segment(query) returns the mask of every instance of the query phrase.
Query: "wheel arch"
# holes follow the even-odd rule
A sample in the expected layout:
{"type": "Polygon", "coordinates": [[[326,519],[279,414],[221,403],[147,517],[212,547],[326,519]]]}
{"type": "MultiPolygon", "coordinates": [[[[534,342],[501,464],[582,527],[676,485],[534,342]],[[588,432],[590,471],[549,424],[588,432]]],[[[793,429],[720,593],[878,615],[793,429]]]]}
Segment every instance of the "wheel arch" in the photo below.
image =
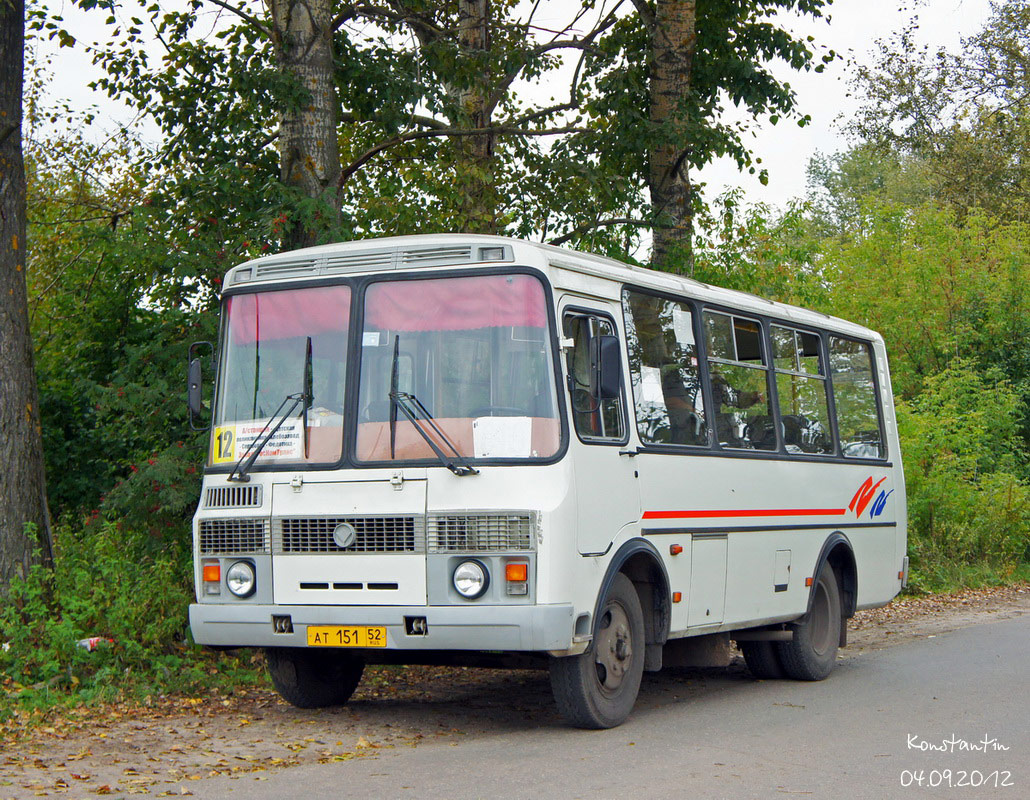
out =
{"type": "Polygon", "coordinates": [[[660,668],[660,650],[668,638],[671,618],[671,599],[669,578],[664,564],[658,552],[652,543],[642,538],[634,538],[624,543],[616,552],[610,562],[600,586],[595,603],[592,630],[596,630],[601,606],[611,587],[616,575],[623,573],[631,580],[637,592],[644,615],[645,643],[649,650],[656,648],[658,653],[647,660],[659,659],[655,668],[660,668]]]}
{"type": "Polygon", "coordinates": [[[812,573],[813,582],[809,592],[806,614],[811,611],[815,595],[816,582],[822,570],[828,566],[836,573],[841,596],[842,616],[845,620],[853,616],[857,608],[858,584],[857,565],[852,544],[845,534],[840,531],[835,531],[824,542],[812,573]]]}

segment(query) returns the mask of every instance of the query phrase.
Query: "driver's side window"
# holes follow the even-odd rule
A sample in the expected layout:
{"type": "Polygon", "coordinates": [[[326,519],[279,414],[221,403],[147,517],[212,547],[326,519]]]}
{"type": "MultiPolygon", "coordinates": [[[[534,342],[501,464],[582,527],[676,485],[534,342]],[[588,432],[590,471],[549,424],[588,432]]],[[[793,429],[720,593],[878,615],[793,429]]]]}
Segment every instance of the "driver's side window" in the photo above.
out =
{"type": "Polygon", "coordinates": [[[583,313],[568,313],[563,319],[563,336],[573,342],[572,348],[567,351],[567,383],[572,401],[572,416],[577,434],[584,440],[602,440],[625,441],[625,421],[622,396],[599,400],[591,358],[590,339],[597,336],[613,336],[617,334],[613,324],[608,318],[583,313]]]}

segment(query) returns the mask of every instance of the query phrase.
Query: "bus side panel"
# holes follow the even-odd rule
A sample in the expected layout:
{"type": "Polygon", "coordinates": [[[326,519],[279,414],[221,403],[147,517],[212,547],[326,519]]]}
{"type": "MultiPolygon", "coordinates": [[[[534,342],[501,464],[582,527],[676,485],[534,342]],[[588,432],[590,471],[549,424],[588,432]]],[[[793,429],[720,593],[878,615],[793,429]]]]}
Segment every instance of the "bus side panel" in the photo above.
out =
{"type": "Polygon", "coordinates": [[[885,604],[898,590],[895,540],[898,535],[894,485],[895,471],[885,466],[781,460],[643,453],[638,456],[645,535],[655,542],[668,564],[673,593],[679,591],[687,602],[673,605],[672,632],[701,632],[714,626],[726,629],[794,618],[806,612],[809,593],[805,580],[813,575],[822,545],[833,532],[840,531],[852,542],[857,562],[860,604],[869,605],[885,604]],[[725,563],[712,559],[718,548],[698,548],[699,544],[723,537],[727,540],[725,563]],[[722,569],[726,580],[713,580],[710,573],[722,569]],[[679,556],[670,554],[673,543],[684,547],[679,556]],[[723,606],[721,620],[707,612],[723,606]]]}

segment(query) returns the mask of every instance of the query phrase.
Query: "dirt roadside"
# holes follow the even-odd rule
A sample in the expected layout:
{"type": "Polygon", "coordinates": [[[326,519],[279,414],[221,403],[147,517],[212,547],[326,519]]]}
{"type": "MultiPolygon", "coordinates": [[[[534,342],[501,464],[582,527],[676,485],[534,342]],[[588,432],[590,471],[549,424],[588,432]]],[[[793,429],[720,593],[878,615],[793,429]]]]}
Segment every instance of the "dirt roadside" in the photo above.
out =
{"type": "MultiPolygon", "coordinates": [[[[322,763],[374,756],[382,748],[410,747],[442,736],[457,746],[464,737],[561,724],[550,697],[546,672],[422,667],[391,668],[370,668],[349,705],[334,710],[301,711],[286,704],[271,690],[253,690],[227,698],[179,698],[148,707],[80,709],[33,728],[8,728],[0,742],[0,798],[127,796],[189,796],[206,776],[226,775],[260,781],[269,772],[301,764],[322,763]]],[[[860,612],[849,626],[849,645],[841,657],[853,658],[867,652],[977,624],[982,624],[1030,613],[1030,584],[897,601],[886,608],[860,612]]],[[[706,670],[646,675],[640,701],[644,707],[664,703],[670,692],[686,694],[703,691],[706,670]]],[[[744,678],[747,672],[739,657],[729,669],[744,678]]]]}

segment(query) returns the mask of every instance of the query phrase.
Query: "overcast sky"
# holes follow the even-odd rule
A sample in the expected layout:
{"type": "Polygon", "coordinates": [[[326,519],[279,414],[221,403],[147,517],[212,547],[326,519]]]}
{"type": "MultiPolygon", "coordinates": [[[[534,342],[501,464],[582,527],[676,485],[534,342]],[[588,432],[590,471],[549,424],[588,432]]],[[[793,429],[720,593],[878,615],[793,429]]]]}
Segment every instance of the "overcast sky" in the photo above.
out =
{"type": "MultiPolygon", "coordinates": [[[[989,0],[836,0],[831,7],[830,21],[781,18],[781,23],[800,36],[814,35],[818,44],[826,45],[846,58],[836,61],[822,73],[796,73],[781,65],[775,72],[796,90],[801,111],[812,116],[812,123],[804,129],[789,121],[756,127],[752,150],[770,173],[769,186],[763,187],[755,177],[739,174],[729,158],[708,167],[699,178],[707,184],[710,197],[733,185],[743,187],[747,201],[781,205],[805,194],[805,171],[809,158],[816,152],[833,153],[846,145],[838,120],[854,111],[860,99],[849,97],[848,77],[849,62],[866,63],[874,56],[876,39],[887,39],[918,14],[920,43],[957,49],[961,39],[978,31],[989,16],[989,0]]],[[[84,108],[95,102],[100,108],[100,127],[110,127],[113,122],[132,124],[132,113],[90,93],[86,85],[97,73],[80,46],[71,51],[40,42],[41,54],[54,56],[51,98],[70,99],[74,107],[84,108]]],[[[67,27],[83,42],[91,42],[104,34],[99,14],[84,15],[62,0],[47,4],[54,13],[64,12],[67,27]]],[[[568,20],[577,4],[569,0],[556,0],[554,18],[568,20]]]]}

